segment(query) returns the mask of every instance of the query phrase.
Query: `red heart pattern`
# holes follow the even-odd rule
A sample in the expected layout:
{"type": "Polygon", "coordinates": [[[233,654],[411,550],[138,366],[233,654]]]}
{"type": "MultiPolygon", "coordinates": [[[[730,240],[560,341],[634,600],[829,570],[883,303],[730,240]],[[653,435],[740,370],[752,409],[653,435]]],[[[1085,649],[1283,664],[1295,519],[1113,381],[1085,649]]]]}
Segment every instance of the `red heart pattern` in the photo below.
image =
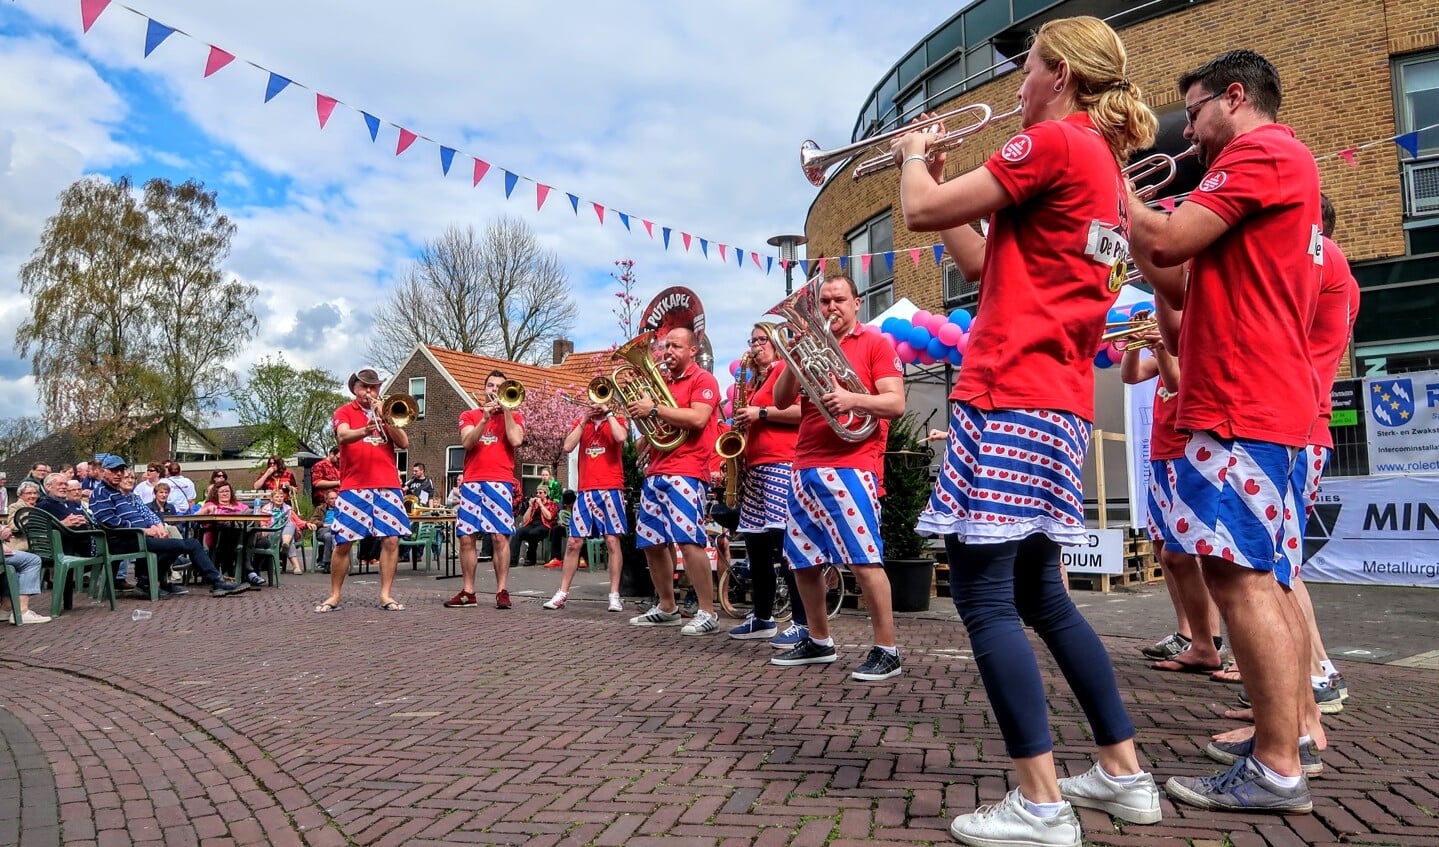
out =
{"type": "Polygon", "coordinates": [[[1213,546],[1208,541],[1201,539],[1196,542],[1195,547],[1197,553],[1201,555],[1207,555],[1213,552],[1213,546]]]}
{"type": "Polygon", "coordinates": [[[1255,480],[1251,479],[1244,482],[1244,491],[1251,496],[1258,495],[1261,489],[1258,483],[1255,480]]]}
{"type": "Polygon", "coordinates": [[[1196,453],[1196,459],[1200,462],[1205,462],[1209,460],[1212,455],[1208,449],[1204,447],[1200,447],[1196,453]]]}

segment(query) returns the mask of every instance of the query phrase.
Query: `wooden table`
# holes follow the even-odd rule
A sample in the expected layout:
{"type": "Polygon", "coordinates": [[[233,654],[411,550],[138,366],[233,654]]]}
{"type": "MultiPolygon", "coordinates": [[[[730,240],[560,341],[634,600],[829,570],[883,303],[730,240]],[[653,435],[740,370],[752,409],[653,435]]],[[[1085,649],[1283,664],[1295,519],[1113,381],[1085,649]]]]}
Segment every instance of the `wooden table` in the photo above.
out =
{"type": "Polygon", "coordinates": [[[455,578],[461,576],[458,564],[458,552],[455,534],[457,516],[455,512],[445,511],[433,511],[409,517],[412,527],[422,524],[432,523],[437,525],[438,539],[442,544],[444,565],[443,572],[436,579],[455,578]]]}
{"type": "MultiPolygon", "coordinates": [[[[272,521],[272,515],[259,513],[244,513],[240,514],[209,514],[163,515],[161,520],[170,525],[188,526],[202,524],[235,525],[241,527],[259,523],[269,525],[272,521]]],[[[236,548],[235,571],[235,580],[239,581],[244,579],[243,569],[246,561],[246,543],[251,533],[242,532],[236,548]]],[[[206,548],[213,560],[214,548],[206,548]]]]}

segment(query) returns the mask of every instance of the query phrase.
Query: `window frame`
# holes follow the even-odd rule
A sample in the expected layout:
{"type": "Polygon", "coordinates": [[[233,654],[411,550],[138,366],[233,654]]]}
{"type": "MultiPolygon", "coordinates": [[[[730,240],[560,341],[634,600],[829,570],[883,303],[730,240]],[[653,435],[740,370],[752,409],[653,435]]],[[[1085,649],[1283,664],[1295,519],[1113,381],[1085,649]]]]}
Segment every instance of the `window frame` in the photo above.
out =
{"type": "Polygon", "coordinates": [[[417,419],[424,419],[426,410],[427,378],[422,376],[420,377],[410,377],[408,381],[409,394],[416,399],[417,409],[417,419]],[[415,385],[418,383],[418,391],[415,385]]]}

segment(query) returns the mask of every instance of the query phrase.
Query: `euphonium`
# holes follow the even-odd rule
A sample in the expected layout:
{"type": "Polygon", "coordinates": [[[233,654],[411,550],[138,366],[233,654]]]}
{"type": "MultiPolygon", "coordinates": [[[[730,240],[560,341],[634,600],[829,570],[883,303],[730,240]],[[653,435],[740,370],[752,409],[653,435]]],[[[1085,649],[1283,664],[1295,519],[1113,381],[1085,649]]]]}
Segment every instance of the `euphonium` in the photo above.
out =
{"type": "MultiPolygon", "coordinates": [[[[605,399],[595,402],[612,402],[616,396],[625,404],[645,399],[673,409],[678,407],[657,364],[653,360],[651,349],[654,332],[646,331],[613,351],[613,357],[627,361],[615,369],[602,386],[590,385],[591,399],[601,396],[605,399]]],[[[688,436],[688,431],[654,417],[642,417],[634,420],[635,425],[656,450],[669,451],[680,446],[688,436]]]]}
{"type": "Polygon", "coordinates": [[[840,438],[849,442],[859,442],[869,437],[878,426],[879,420],[868,413],[849,412],[842,418],[831,413],[819,400],[823,395],[830,392],[835,382],[841,388],[854,393],[871,394],[850,365],[818,306],[819,281],[815,279],[765,313],[781,316],[782,321],[761,323],[773,347],[795,374],[803,391],[840,438]]]}

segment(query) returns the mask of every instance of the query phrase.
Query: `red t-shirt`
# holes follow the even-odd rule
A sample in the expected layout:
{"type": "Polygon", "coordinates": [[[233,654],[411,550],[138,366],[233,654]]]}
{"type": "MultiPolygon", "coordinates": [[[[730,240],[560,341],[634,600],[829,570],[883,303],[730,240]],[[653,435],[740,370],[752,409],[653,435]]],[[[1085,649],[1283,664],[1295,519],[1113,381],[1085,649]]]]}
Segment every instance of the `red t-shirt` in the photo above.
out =
{"type": "Polygon", "coordinates": [[[1317,383],[1308,336],[1316,306],[1322,260],[1318,171],[1312,154],[1285,125],[1269,124],[1238,136],[1223,149],[1187,202],[1194,202],[1218,215],[1231,229],[1193,259],[1181,328],[1179,355],[1182,378],[1177,426],[1190,431],[1211,431],[1222,438],[1244,438],[1296,447],[1306,446],[1318,414],[1317,383]]]}
{"type": "Polygon", "coordinates": [[[287,469],[279,473],[273,474],[260,486],[260,490],[272,491],[283,486],[285,502],[290,502],[291,493],[296,485],[296,481],[292,472],[287,469]]]}
{"type": "Polygon", "coordinates": [[[1311,353],[1318,382],[1318,414],[1310,439],[1310,444],[1331,449],[1333,445],[1329,425],[1332,413],[1332,386],[1358,315],[1360,296],[1359,286],[1341,249],[1329,238],[1323,237],[1324,262],[1321,274],[1321,286],[1314,318],[1309,335],[1311,353]]]}
{"type": "MultiPolygon", "coordinates": [[[[577,462],[579,484],[576,490],[598,490],[623,489],[625,485],[622,452],[623,444],[614,439],[608,418],[597,422],[583,421],[578,447],[579,451],[577,462]]],[[[616,417],[620,426],[628,428],[628,423],[624,417],[616,417]]]]}
{"type": "MultiPolygon", "coordinates": [[[[340,444],[340,490],[351,490],[372,488],[393,489],[400,487],[400,479],[393,446],[387,441],[382,441],[372,435],[360,441],[340,444]]],[[[368,427],[370,419],[367,411],[356,400],[339,408],[334,414],[332,426],[337,430],[341,423],[353,430],[363,430],[368,427]]]]}
{"type": "Polygon", "coordinates": [[[647,476],[671,475],[695,478],[709,483],[711,457],[715,455],[714,445],[717,435],[717,410],[720,403],[720,394],[716,378],[694,362],[679,377],[667,384],[679,408],[691,408],[696,402],[712,406],[712,412],[703,429],[690,431],[684,442],[676,449],[668,452],[651,449],[651,460],[645,472],[647,476]]]}
{"type": "Polygon", "coordinates": [[[1178,398],[1176,393],[1168,391],[1160,382],[1156,386],[1153,407],[1153,417],[1150,442],[1150,461],[1178,459],[1184,455],[1188,439],[1187,433],[1179,432],[1175,427],[1178,405],[1178,398]]]}
{"type": "MultiPolygon", "coordinates": [[[[512,483],[516,482],[515,448],[510,444],[505,432],[504,413],[499,413],[488,420],[474,448],[466,452],[463,471],[463,482],[485,482],[512,483]]],[[[467,427],[479,425],[484,417],[483,409],[470,409],[460,414],[458,426],[461,432],[467,427]]],[[[512,413],[520,426],[524,426],[524,416],[517,411],[512,413]]]]}
{"type": "Polygon", "coordinates": [[[1101,345],[1105,319],[1122,285],[1129,233],[1127,192],[1112,152],[1085,113],[1077,113],[1062,119],[1033,125],[1011,139],[984,165],[1008,192],[1012,204],[991,215],[978,306],[962,368],[950,398],[983,409],[1043,409],[1069,412],[1093,421],[1094,355],[1101,345]]]}
{"type": "Polygon", "coordinates": [[[317,506],[324,502],[324,490],[313,488],[314,483],[325,481],[336,481],[341,478],[338,469],[326,458],[318,462],[311,468],[312,488],[312,503],[317,506]]]}
{"type": "MultiPolygon", "coordinates": [[[[856,469],[882,475],[887,426],[881,425],[865,440],[857,443],[844,441],[832,429],[814,401],[806,397],[801,404],[801,419],[797,433],[797,442],[793,468],[835,467],[856,469]]],[[[870,393],[876,393],[876,382],[887,377],[902,377],[902,367],[894,348],[883,335],[865,332],[857,325],[852,333],[838,341],[842,351],[860,381],[870,393]]]]}
{"type": "MultiPolygon", "coordinates": [[[[795,455],[798,425],[779,423],[769,419],[752,422],[745,431],[746,439],[745,461],[750,465],[777,463],[792,463],[795,455]]],[[[746,405],[761,407],[774,406],[774,385],[785,367],[785,362],[775,362],[770,368],[763,382],[746,400],[746,405]]]]}

